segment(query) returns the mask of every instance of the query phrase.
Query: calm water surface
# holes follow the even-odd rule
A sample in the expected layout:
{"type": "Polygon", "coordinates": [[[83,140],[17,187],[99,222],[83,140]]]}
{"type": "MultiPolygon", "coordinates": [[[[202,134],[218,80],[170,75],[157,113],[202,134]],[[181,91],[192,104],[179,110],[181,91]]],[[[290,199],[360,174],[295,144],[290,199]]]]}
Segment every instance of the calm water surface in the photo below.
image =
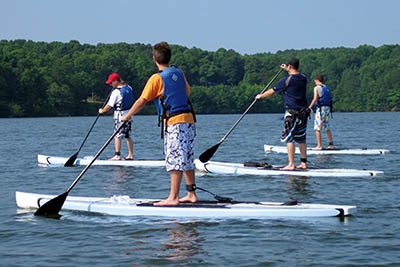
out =
{"type": "MultiPolygon", "coordinates": [[[[0,191],[2,197],[0,213],[0,266],[139,266],[186,265],[209,266],[227,264],[237,266],[400,266],[400,205],[399,201],[400,171],[399,167],[400,135],[399,113],[335,113],[332,123],[335,145],[344,147],[389,149],[393,152],[383,156],[332,156],[310,157],[311,165],[328,168],[352,168],[382,170],[386,173],[379,177],[326,178],[236,176],[198,176],[197,184],[219,195],[241,200],[256,201],[286,201],[293,198],[304,202],[358,205],[358,213],[343,220],[336,218],[288,220],[237,220],[233,219],[215,220],[144,218],[92,215],[74,212],[63,212],[60,220],[35,217],[32,212],[16,209],[14,191],[60,194],[64,192],[81,171],[81,167],[69,168],[58,167],[44,168],[37,165],[37,154],[43,154],[68,157],[76,152],[95,117],[0,119],[0,161],[2,184],[0,191]]],[[[69,195],[96,196],[129,195],[136,198],[165,198],[169,191],[169,177],[164,168],[134,168],[102,166],[92,166],[69,195]]],[[[213,160],[236,162],[265,160],[274,164],[285,164],[287,160],[284,154],[263,154],[263,144],[278,144],[282,126],[281,114],[254,114],[245,117],[214,155],[213,160]]],[[[155,116],[136,116],[134,120],[135,155],[137,159],[163,159],[162,146],[155,116]]],[[[199,115],[197,125],[196,156],[217,143],[241,115],[199,115]]],[[[112,133],[112,117],[101,117],[79,156],[94,155],[112,133]]],[[[315,145],[315,138],[310,121],[308,136],[310,145],[315,145]]],[[[111,144],[101,157],[111,157],[114,151],[111,144]]],[[[198,192],[200,199],[212,199],[207,193],[198,192]]]]}

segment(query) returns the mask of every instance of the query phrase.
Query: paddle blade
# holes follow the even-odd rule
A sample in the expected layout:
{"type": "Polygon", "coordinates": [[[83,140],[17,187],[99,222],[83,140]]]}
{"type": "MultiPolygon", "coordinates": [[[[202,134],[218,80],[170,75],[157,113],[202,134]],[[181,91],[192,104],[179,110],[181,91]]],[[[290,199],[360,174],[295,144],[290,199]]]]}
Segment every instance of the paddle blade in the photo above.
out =
{"type": "Polygon", "coordinates": [[[77,159],[78,153],[77,151],[76,153],[69,158],[64,165],[64,167],[69,167],[73,166],[76,159],[77,159]]]}
{"type": "Polygon", "coordinates": [[[220,146],[221,142],[217,144],[207,150],[201,154],[199,158],[201,162],[205,163],[205,162],[209,161],[214,154],[218,148],[220,146]]]}
{"type": "Polygon", "coordinates": [[[55,217],[60,215],[58,214],[62,207],[67,197],[69,192],[68,191],[50,200],[43,205],[38,208],[34,214],[35,215],[51,217],[55,217]]]}

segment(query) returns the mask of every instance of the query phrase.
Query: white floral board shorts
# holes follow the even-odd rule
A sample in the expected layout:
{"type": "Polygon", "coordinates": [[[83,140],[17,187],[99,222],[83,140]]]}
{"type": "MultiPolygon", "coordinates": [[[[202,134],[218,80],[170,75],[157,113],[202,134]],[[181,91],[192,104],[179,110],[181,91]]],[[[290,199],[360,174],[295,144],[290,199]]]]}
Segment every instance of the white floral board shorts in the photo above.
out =
{"type": "Polygon", "coordinates": [[[164,140],[164,149],[166,160],[166,170],[168,171],[177,170],[181,171],[192,170],[195,168],[194,161],[194,140],[196,133],[196,129],[195,124],[187,123],[177,123],[179,124],[167,125],[164,140]]]}
{"type": "Polygon", "coordinates": [[[326,130],[330,129],[329,124],[329,117],[331,116],[330,107],[328,106],[323,106],[321,107],[322,108],[318,107],[315,113],[314,124],[314,130],[320,131],[322,130],[326,130]]]}
{"type": "MultiPolygon", "coordinates": [[[[122,120],[123,116],[129,112],[129,110],[125,110],[127,111],[114,111],[114,132],[118,129],[123,122],[122,120]]],[[[132,124],[131,120],[129,121],[128,121],[122,129],[117,133],[116,138],[128,138],[130,137],[131,129],[131,124],[132,124]]]]}

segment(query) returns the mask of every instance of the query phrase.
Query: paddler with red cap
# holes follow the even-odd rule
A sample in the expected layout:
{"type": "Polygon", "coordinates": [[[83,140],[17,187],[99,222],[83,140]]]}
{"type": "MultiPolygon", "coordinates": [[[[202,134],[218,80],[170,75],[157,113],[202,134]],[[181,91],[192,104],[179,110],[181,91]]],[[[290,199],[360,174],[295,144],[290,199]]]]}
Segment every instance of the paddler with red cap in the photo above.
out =
{"type": "MultiPolygon", "coordinates": [[[[120,76],[116,73],[110,74],[106,83],[112,86],[113,90],[107,103],[103,108],[100,108],[98,112],[101,114],[106,112],[112,109],[114,110],[114,131],[117,130],[122,123],[122,119],[124,115],[128,113],[134,102],[133,92],[132,87],[127,84],[121,80],[120,76]]],[[[130,119],[115,137],[115,155],[109,160],[121,160],[121,139],[125,138],[127,143],[128,149],[128,155],[123,159],[128,160],[133,160],[133,142],[130,136],[131,130],[131,121],[130,119]]]]}

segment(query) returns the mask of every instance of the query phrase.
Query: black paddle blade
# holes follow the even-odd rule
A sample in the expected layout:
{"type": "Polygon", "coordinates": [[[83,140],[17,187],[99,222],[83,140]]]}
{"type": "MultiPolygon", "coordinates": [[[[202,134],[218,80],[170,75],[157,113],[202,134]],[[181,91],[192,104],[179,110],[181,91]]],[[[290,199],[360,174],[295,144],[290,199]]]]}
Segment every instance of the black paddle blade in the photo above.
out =
{"type": "Polygon", "coordinates": [[[214,154],[218,148],[220,146],[221,142],[217,144],[207,150],[201,154],[199,158],[201,162],[205,163],[205,162],[209,161],[214,154]]]}
{"type": "Polygon", "coordinates": [[[55,217],[60,215],[58,214],[62,207],[68,195],[68,191],[50,200],[43,205],[39,207],[34,214],[35,215],[51,217],[55,217]]]}
{"type": "Polygon", "coordinates": [[[69,167],[73,166],[76,159],[77,159],[78,153],[77,151],[76,153],[69,158],[64,165],[64,167],[69,167]]]}

